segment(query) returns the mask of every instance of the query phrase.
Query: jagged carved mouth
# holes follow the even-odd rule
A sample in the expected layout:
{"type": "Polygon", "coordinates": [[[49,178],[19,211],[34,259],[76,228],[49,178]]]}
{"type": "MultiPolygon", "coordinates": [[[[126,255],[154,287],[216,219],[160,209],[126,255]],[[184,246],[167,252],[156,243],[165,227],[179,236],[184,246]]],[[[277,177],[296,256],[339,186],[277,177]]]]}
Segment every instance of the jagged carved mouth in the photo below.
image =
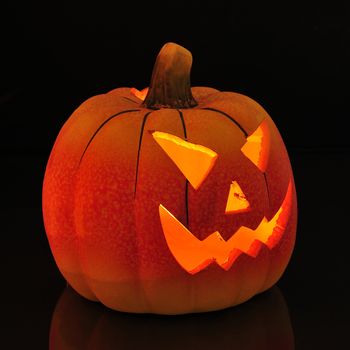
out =
{"type": "Polygon", "coordinates": [[[196,274],[214,262],[225,270],[229,270],[237,258],[243,253],[255,258],[259,252],[262,245],[264,244],[270,249],[276,246],[282,237],[290,217],[292,201],[292,181],[290,180],[285,197],[279,209],[270,221],[264,217],[256,229],[251,229],[242,225],[226,242],[217,230],[202,241],[198,239],[161,204],[159,207],[160,220],[165,238],[170,251],[180,266],[190,274],[196,274]]]}

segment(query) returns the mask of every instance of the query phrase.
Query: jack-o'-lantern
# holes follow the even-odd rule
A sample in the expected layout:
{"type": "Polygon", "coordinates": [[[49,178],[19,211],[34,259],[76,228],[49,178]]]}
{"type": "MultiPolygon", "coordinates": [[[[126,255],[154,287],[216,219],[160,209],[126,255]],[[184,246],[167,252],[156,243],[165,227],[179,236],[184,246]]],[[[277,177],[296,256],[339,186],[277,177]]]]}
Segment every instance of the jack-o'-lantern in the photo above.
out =
{"type": "Polygon", "coordinates": [[[75,111],[60,131],[47,164],[43,188],[43,209],[45,226],[51,249],[60,270],[71,286],[82,295],[91,300],[98,300],[110,308],[123,311],[169,314],[209,311],[236,305],[269,288],[279,279],[289,261],[295,241],[296,217],[296,197],[292,170],[282,138],[270,117],[260,105],[244,95],[204,87],[190,88],[191,53],[178,45],[169,42],[161,50],[156,61],[149,89],[119,88],[108,93],[90,98],[75,111]]]}

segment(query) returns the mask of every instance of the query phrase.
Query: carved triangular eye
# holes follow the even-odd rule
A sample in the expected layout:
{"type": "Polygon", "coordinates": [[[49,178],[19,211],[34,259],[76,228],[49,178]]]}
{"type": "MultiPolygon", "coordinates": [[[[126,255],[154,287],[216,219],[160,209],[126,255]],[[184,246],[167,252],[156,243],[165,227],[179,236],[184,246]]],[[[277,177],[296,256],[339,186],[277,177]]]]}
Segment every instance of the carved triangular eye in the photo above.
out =
{"type": "Polygon", "coordinates": [[[156,131],[151,134],[155,140],[175,164],[195,189],[198,189],[213,167],[218,156],[216,152],[204,146],[191,143],[171,134],[156,131]]]}
{"type": "Polygon", "coordinates": [[[244,212],[250,210],[250,205],[243,192],[239,185],[236,181],[233,181],[230,187],[230,189],[226,206],[225,214],[244,212]]]}
{"type": "Polygon", "coordinates": [[[246,142],[241,149],[245,156],[249,159],[263,172],[265,172],[267,166],[269,154],[270,144],[270,137],[269,128],[266,120],[264,120],[254,132],[248,137],[246,142]]]}

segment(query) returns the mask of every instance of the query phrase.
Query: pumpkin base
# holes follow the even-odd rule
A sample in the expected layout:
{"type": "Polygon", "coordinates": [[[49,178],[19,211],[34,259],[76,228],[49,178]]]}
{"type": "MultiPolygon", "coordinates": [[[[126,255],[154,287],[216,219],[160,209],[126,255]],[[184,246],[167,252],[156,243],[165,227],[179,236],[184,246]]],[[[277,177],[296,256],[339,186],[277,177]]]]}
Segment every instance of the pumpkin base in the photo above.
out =
{"type": "Polygon", "coordinates": [[[259,292],[241,295],[236,298],[222,298],[212,297],[210,291],[198,296],[196,301],[192,298],[188,298],[188,287],[180,286],[182,284],[170,279],[166,280],[148,281],[143,281],[143,286],[154,291],[154,295],[150,301],[143,292],[136,296],[134,291],[141,290],[139,283],[132,281],[106,281],[98,280],[86,277],[86,281],[97,293],[99,300],[93,299],[84,295],[72,287],[82,296],[91,301],[98,301],[102,304],[110,309],[120,312],[144,314],[175,315],[194,313],[212,312],[229,308],[241,304],[271,288],[271,285],[259,292]],[[180,302],[179,298],[183,299],[180,302]]]}

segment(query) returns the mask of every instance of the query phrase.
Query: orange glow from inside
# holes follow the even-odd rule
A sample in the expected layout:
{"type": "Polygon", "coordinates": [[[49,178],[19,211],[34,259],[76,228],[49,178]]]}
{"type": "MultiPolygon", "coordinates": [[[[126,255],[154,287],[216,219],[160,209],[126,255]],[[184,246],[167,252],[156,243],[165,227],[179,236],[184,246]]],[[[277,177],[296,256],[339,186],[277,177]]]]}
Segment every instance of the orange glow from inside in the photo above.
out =
{"type": "Polygon", "coordinates": [[[132,94],[141,100],[144,101],[147,95],[148,91],[148,87],[146,88],[145,88],[140,91],[139,90],[135,88],[131,88],[130,91],[132,94]]]}
{"type": "Polygon", "coordinates": [[[270,137],[268,125],[265,119],[260,125],[254,132],[254,133],[248,136],[247,141],[241,149],[245,156],[251,160],[262,172],[265,172],[267,165],[270,146],[270,137]]]}
{"type": "Polygon", "coordinates": [[[174,135],[162,132],[156,131],[152,133],[154,139],[172,160],[194,188],[198,189],[213,167],[218,156],[217,153],[206,147],[188,142],[174,135]]]}
{"type": "Polygon", "coordinates": [[[239,185],[236,181],[233,181],[230,187],[225,213],[227,214],[234,213],[245,212],[249,210],[250,209],[250,205],[243,192],[239,185]]]}
{"type": "Polygon", "coordinates": [[[292,198],[292,182],[290,181],[285,197],[281,206],[272,219],[269,221],[264,217],[257,228],[254,230],[244,226],[240,227],[226,242],[217,230],[202,241],[198,239],[168,211],[165,207],[160,204],[159,211],[161,223],[166,241],[171,252],[181,267],[191,274],[197,273],[215,261],[221,267],[228,271],[236,259],[243,253],[252,257],[256,257],[263,243],[270,249],[277,245],[281,238],[288,223],[291,210],[292,198]]]}

